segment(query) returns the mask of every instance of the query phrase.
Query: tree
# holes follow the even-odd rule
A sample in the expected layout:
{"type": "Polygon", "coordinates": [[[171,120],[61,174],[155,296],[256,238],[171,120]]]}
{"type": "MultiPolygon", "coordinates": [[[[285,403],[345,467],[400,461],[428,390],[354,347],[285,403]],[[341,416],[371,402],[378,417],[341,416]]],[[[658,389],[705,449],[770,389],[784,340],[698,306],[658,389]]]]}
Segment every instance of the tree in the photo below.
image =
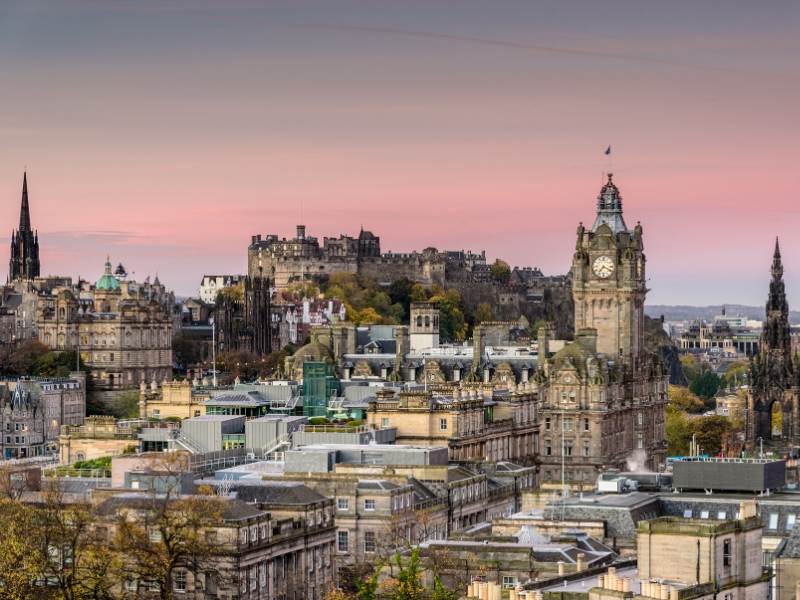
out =
{"type": "Polygon", "coordinates": [[[497,258],[490,268],[490,274],[492,279],[500,283],[507,283],[511,274],[511,269],[507,262],[497,258]]]}
{"type": "Polygon", "coordinates": [[[691,437],[689,426],[689,421],[685,413],[671,404],[668,403],[665,414],[665,437],[668,447],[667,451],[669,456],[682,456],[687,454],[691,437]]]}
{"type": "Polygon", "coordinates": [[[712,371],[708,370],[701,373],[698,377],[691,381],[689,387],[690,391],[706,401],[707,407],[710,401],[718,391],[720,384],[720,378],[712,371]]]}
{"type": "Polygon", "coordinates": [[[683,354],[680,358],[680,362],[685,375],[687,379],[690,383],[696,379],[701,374],[701,365],[697,358],[691,354],[683,354]]]}
{"type": "Polygon", "coordinates": [[[422,302],[426,301],[428,297],[425,289],[420,283],[415,283],[411,289],[410,298],[411,302],[422,302]]]}
{"type": "Polygon", "coordinates": [[[391,600],[422,600],[425,595],[425,589],[421,582],[421,574],[419,549],[415,547],[411,550],[409,558],[404,565],[400,554],[398,553],[395,558],[398,569],[398,574],[396,578],[396,586],[391,600]]]}
{"type": "Polygon", "coordinates": [[[731,425],[729,421],[726,417],[714,415],[714,416],[701,417],[694,419],[690,422],[690,434],[694,434],[696,441],[701,447],[704,453],[712,455],[716,455],[720,453],[723,448],[725,439],[730,431],[731,425]]]}
{"type": "Polygon", "coordinates": [[[0,579],[2,590],[2,597],[11,600],[27,600],[31,598],[44,598],[48,596],[35,584],[39,573],[37,568],[43,559],[40,548],[31,534],[35,527],[33,509],[15,500],[0,499],[0,520],[3,524],[3,541],[0,545],[0,579]]]}
{"type": "MultiPolygon", "coordinates": [[[[217,550],[213,529],[221,521],[222,515],[221,503],[217,497],[201,496],[180,497],[177,490],[169,488],[166,493],[159,494],[154,491],[137,502],[136,517],[130,518],[126,510],[117,515],[114,549],[126,558],[126,571],[129,577],[154,590],[161,600],[174,600],[174,576],[179,569],[184,569],[196,576],[207,569],[217,550]]],[[[168,482],[170,475],[178,476],[185,467],[184,461],[177,455],[166,456],[154,469],[165,473],[168,482]]]]}
{"type": "Polygon", "coordinates": [[[735,388],[742,385],[748,381],[750,365],[748,361],[737,361],[729,365],[722,378],[721,386],[725,388],[735,388]]]}
{"type": "Polygon", "coordinates": [[[58,590],[58,597],[67,600],[80,600],[84,599],[109,600],[114,597],[112,591],[119,578],[121,563],[120,558],[108,545],[102,530],[95,527],[95,517],[90,504],[65,502],[62,493],[56,486],[45,491],[42,505],[34,512],[34,527],[31,533],[38,544],[38,560],[37,571],[58,590]]]}
{"type": "Polygon", "coordinates": [[[669,404],[674,407],[684,412],[691,413],[700,413],[704,411],[705,405],[701,399],[694,394],[686,387],[669,385],[669,404]]]}
{"type": "Polygon", "coordinates": [[[174,359],[177,364],[185,368],[199,363],[204,360],[203,351],[204,342],[190,338],[183,333],[179,333],[173,337],[172,346],[174,359]]]}
{"type": "Polygon", "coordinates": [[[464,314],[463,302],[461,296],[457,290],[453,289],[445,291],[438,291],[435,295],[430,298],[430,302],[437,303],[440,313],[439,329],[441,338],[445,341],[464,341],[467,331],[467,325],[464,314]]]}
{"type": "Polygon", "coordinates": [[[49,347],[36,340],[28,340],[16,346],[10,346],[4,349],[0,350],[0,374],[6,375],[19,376],[32,375],[34,366],[39,359],[49,352],[49,347]]]}
{"type": "Polygon", "coordinates": [[[484,302],[479,304],[475,310],[474,321],[476,325],[486,321],[491,321],[493,318],[492,308],[489,304],[484,302]]]}

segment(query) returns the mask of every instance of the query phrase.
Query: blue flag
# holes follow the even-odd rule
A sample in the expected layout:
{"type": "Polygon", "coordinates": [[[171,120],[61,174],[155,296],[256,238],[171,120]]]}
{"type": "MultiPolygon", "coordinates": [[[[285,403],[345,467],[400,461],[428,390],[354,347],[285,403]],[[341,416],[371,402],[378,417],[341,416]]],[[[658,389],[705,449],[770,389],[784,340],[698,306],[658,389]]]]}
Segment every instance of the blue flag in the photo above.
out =
{"type": "Polygon", "coordinates": [[[604,152],[605,155],[610,155],[611,153],[611,147],[610,144],[604,152]]]}

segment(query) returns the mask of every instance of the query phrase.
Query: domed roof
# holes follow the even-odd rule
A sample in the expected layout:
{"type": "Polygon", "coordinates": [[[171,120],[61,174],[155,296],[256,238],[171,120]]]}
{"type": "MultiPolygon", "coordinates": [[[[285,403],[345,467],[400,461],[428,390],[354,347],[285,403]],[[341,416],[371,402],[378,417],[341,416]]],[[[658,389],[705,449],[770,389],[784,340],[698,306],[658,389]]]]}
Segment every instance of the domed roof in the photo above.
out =
{"type": "Polygon", "coordinates": [[[104,274],[97,281],[95,287],[97,291],[114,291],[119,290],[120,286],[119,281],[112,273],[112,266],[110,261],[107,257],[104,274]]]}

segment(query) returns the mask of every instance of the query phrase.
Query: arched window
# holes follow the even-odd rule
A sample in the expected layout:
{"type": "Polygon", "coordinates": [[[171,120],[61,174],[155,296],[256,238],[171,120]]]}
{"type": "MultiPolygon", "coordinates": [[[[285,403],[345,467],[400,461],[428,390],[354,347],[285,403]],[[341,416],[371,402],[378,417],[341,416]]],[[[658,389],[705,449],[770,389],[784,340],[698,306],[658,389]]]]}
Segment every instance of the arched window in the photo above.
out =
{"type": "Polygon", "coordinates": [[[66,319],[66,310],[64,307],[60,307],[59,310],[59,319],[62,320],[66,319]]]}
{"type": "Polygon", "coordinates": [[[416,322],[417,327],[421,327],[422,325],[422,316],[418,316],[416,322]]]}
{"type": "Polygon", "coordinates": [[[425,328],[430,327],[430,318],[429,316],[425,316],[425,328]]]}

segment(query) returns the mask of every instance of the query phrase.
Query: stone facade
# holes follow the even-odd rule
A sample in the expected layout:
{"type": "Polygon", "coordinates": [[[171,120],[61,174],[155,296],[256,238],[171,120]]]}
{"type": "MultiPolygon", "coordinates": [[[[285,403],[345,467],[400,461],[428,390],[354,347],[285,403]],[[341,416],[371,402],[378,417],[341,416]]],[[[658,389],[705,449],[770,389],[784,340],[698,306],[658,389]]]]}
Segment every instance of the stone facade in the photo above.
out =
{"type": "Polygon", "coordinates": [[[460,386],[444,386],[433,391],[395,392],[389,389],[379,390],[375,400],[371,401],[367,410],[367,423],[374,428],[393,427],[397,429],[397,443],[421,446],[448,446],[451,460],[457,462],[508,461],[531,465],[536,454],[539,428],[537,420],[537,396],[530,387],[520,386],[512,391],[502,390],[494,391],[492,385],[464,384],[460,386]]]}
{"type": "MultiPolygon", "coordinates": [[[[218,523],[207,528],[205,535],[216,540],[217,553],[198,559],[203,568],[191,563],[177,565],[172,577],[174,596],[197,597],[198,594],[223,600],[269,600],[280,598],[287,600],[321,600],[335,582],[334,543],[334,518],[332,502],[318,496],[309,501],[291,505],[248,503],[232,498],[208,498],[206,502],[219,503],[218,523]]],[[[117,519],[146,519],[149,512],[163,510],[162,504],[176,500],[154,498],[149,495],[113,495],[100,503],[97,509],[105,532],[110,536],[114,535],[117,519]]],[[[126,594],[137,592],[136,597],[158,597],[154,592],[148,593],[145,582],[130,580],[125,583],[126,594]]]]}
{"type": "Polygon", "coordinates": [[[60,379],[22,379],[14,381],[0,381],[0,459],[15,459],[54,454],[58,451],[58,439],[61,426],[78,426],[84,423],[86,398],[85,379],[83,373],[74,373],[71,377],[60,379]]]}
{"type": "Polygon", "coordinates": [[[630,461],[656,470],[665,464],[664,411],[667,400],[668,377],[659,355],[646,352],[643,341],[646,283],[641,224],[629,231],[623,219],[621,195],[610,175],[598,198],[597,217],[591,230],[579,225],[572,269],[572,291],[574,299],[576,341],[550,356],[546,338],[539,345],[538,369],[534,378],[539,389],[541,430],[540,457],[543,482],[566,480],[566,484],[584,484],[594,481],[602,470],[609,467],[625,468],[630,461]]]}
{"type": "Polygon", "coordinates": [[[79,350],[82,361],[89,369],[95,399],[111,402],[127,390],[138,390],[140,384],[172,379],[172,311],[175,297],[158,281],[141,283],[117,278],[111,271],[111,263],[107,261],[104,274],[95,285],[84,284],[78,287],[57,288],[52,295],[39,297],[37,308],[37,326],[39,340],[53,350],[79,350]]]}

